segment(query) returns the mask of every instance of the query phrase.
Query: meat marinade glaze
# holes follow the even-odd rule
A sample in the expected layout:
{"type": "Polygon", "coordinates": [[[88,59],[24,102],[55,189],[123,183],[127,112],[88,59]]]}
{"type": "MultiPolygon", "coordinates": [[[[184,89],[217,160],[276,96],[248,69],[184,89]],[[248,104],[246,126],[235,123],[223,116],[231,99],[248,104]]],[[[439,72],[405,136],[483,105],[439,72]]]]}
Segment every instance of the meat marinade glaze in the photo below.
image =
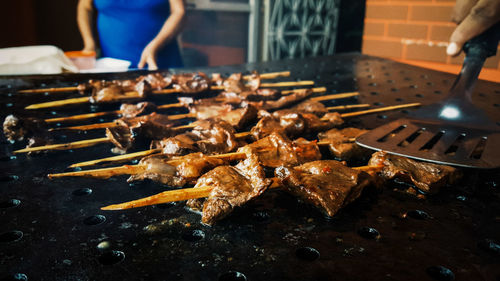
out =
{"type": "MultiPolygon", "coordinates": [[[[92,140],[87,140],[90,144],[86,145],[85,141],[81,141],[75,142],[78,147],[73,147],[73,143],[59,144],[47,146],[40,146],[27,148],[15,151],[14,153],[21,153],[37,151],[57,149],[58,150],[64,150],[74,148],[86,147],[94,145],[100,143],[104,143],[106,142],[104,138],[99,138],[99,140],[96,139],[92,140]]],[[[311,100],[318,101],[339,98],[344,98],[347,96],[344,94],[336,94],[334,95],[324,96],[311,98],[311,100]]],[[[389,110],[406,107],[417,106],[420,104],[409,104],[393,107],[380,108],[375,112],[379,112],[381,110],[389,110]]],[[[301,92],[295,93],[298,97],[303,98],[307,97],[312,93],[308,92],[301,92]]],[[[193,126],[188,125],[186,126],[181,126],[174,129],[183,129],[192,128],[193,126]]],[[[277,102],[281,106],[285,106],[289,104],[277,102]]],[[[367,114],[371,112],[364,112],[360,114],[367,114]]],[[[353,96],[352,94],[348,94],[347,97],[353,96]]],[[[347,115],[350,116],[356,116],[354,115],[347,115]]],[[[292,102],[296,102],[294,99],[292,102]]],[[[167,118],[164,119],[167,120],[167,118]]]]}
{"type": "MultiPolygon", "coordinates": [[[[69,149],[87,147],[102,143],[107,143],[112,141],[108,138],[101,138],[88,140],[84,140],[70,143],[60,144],[55,144],[51,145],[43,146],[32,147],[14,151],[14,153],[24,153],[36,151],[49,150],[65,150],[69,149]]],[[[420,106],[420,103],[410,103],[412,104],[407,104],[385,107],[374,109],[356,112],[347,113],[341,114],[332,114],[328,117],[333,119],[335,123],[339,123],[342,117],[351,117],[374,113],[378,112],[398,109],[410,107],[420,106]]],[[[191,124],[186,126],[182,126],[171,128],[177,130],[189,128],[193,128],[191,124]]],[[[319,121],[328,121],[331,119],[323,118],[319,121]]]]}
{"type": "MultiPolygon", "coordinates": [[[[169,115],[169,119],[176,120],[187,118],[205,119],[225,113],[232,108],[240,106],[243,104],[251,104],[262,108],[258,101],[248,101],[244,98],[236,97],[231,100],[225,99],[220,100],[216,97],[206,99],[194,100],[191,98],[179,98],[179,103],[157,106],[149,102],[143,102],[136,104],[122,104],[119,111],[123,117],[120,118],[130,118],[154,112],[160,109],[164,109],[178,107],[185,107],[189,109],[191,113],[173,115],[169,115]]],[[[101,123],[77,126],[65,127],[50,129],[48,130],[87,130],[104,128],[114,126],[114,122],[109,122],[105,123],[101,123]]],[[[326,91],[326,88],[315,88],[311,89],[297,89],[288,92],[288,98],[283,98],[283,100],[296,100],[294,94],[304,91],[312,91],[312,93],[318,93],[326,91]]],[[[263,91],[270,91],[267,89],[262,89],[263,91]]],[[[272,91],[278,93],[280,92],[274,91],[272,91]]]]}
{"type": "MultiPolygon", "coordinates": [[[[261,85],[260,79],[257,74],[253,75],[249,82],[245,84],[242,74],[233,74],[219,86],[211,86],[212,82],[204,73],[200,73],[173,75],[175,79],[171,80],[173,89],[161,89],[166,83],[159,83],[155,84],[147,82],[146,79],[142,79],[140,83],[132,83],[123,85],[115,84],[107,85],[105,82],[103,88],[93,87],[91,96],[61,100],[29,105],[24,109],[35,109],[55,107],[71,104],[112,102],[134,99],[143,98],[150,94],[170,94],[175,93],[196,94],[210,90],[219,90],[240,88],[241,89],[258,89],[261,85]]],[[[288,87],[295,86],[314,85],[314,81],[292,81],[288,82],[268,83],[262,83],[262,87],[288,87]]]]}
{"type": "MultiPolygon", "coordinates": [[[[29,89],[19,90],[18,93],[38,93],[57,92],[80,91],[84,90],[92,89],[94,80],[90,80],[89,82],[80,84],[78,86],[70,87],[47,88],[33,89],[29,89]]],[[[264,73],[260,74],[260,79],[271,79],[281,77],[289,77],[291,73],[290,71],[282,71],[280,72],[264,73]]],[[[243,79],[250,79],[252,75],[245,75],[243,79]]],[[[129,80],[114,80],[109,82],[120,81],[131,81],[129,80]]],[[[219,79],[223,79],[219,73],[219,79]]],[[[154,75],[161,74],[156,72],[154,75]]],[[[138,77],[139,80],[142,76],[138,77]]]]}
{"type": "Polygon", "coordinates": [[[260,165],[258,156],[250,155],[243,161],[235,167],[229,166],[219,166],[199,178],[194,188],[167,191],[151,196],[123,203],[110,205],[100,209],[105,210],[119,210],[177,201],[190,200],[186,203],[190,206],[200,206],[189,201],[195,199],[209,197],[203,205],[202,222],[211,225],[228,214],[235,207],[240,206],[264,192],[268,188],[282,187],[286,191],[315,206],[329,216],[334,216],[339,210],[359,197],[364,188],[370,185],[377,185],[377,172],[381,173],[381,179],[390,179],[384,175],[387,169],[391,170],[398,169],[400,178],[404,180],[406,175],[415,171],[409,169],[420,169],[435,171],[420,182],[416,178],[412,178],[414,185],[423,184],[436,187],[441,186],[445,183],[451,183],[462,175],[459,170],[446,166],[420,162],[399,156],[388,155],[384,152],[376,152],[370,161],[374,161],[377,165],[350,168],[335,160],[317,160],[294,166],[282,165],[275,169],[275,177],[266,182],[266,188],[251,188],[253,182],[262,183],[267,179],[254,167],[260,165]],[[239,165],[246,160],[246,167],[251,166],[248,162],[253,163],[254,168],[249,169],[255,172],[248,177],[249,172],[240,169],[243,165],[239,165]]]}

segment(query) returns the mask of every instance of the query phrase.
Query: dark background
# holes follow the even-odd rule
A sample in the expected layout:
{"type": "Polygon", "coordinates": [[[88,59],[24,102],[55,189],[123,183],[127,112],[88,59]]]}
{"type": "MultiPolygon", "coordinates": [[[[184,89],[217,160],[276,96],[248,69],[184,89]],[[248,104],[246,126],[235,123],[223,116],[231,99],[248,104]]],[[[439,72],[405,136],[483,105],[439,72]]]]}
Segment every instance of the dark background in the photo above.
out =
{"type": "MultiPolygon", "coordinates": [[[[30,45],[54,45],[65,51],[80,50],[83,46],[76,22],[77,0],[46,0],[42,1],[30,0],[19,0],[15,1],[3,1],[0,17],[0,48],[30,45]]],[[[224,57],[211,57],[211,59],[195,59],[202,66],[207,64],[214,65],[237,63],[243,63],[246,55],[244,48],[247,38],[246,30],[235,29],[228,32],[221,32],[221,27],[234,26],[241,26],[247,23],[247,18],[237,14],[192,11],[188,11],[188,19],[183,38],[184,49],[195,49],[200,50],[204,46],[212,46],[207,48],[208,52],[224,52],[224,57]],[[216,48],[222,43],[224,44],[223,48],[216,48]]],[[[338,53],[349,52],[360,52],[361,48],[365,5],[365,0],[354,0],[350,1],[341,1],[341,6],[336,49],[338,53]]],[[[185,53],[186,56],[196,56],[196,52],[190,51],[185,53]]]]}

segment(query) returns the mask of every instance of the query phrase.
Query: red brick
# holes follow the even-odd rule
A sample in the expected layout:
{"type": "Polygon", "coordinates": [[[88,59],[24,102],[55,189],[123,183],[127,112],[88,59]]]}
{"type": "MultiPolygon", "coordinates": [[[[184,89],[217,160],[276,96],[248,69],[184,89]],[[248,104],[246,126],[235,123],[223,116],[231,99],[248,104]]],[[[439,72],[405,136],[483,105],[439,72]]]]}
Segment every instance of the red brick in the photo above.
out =
{"type": "Polygon", "coordinates": [[[427,37],[427,32],[428,28],[426,25],[410,24],[392,24],[392,23],[388,25],[388,36],[390,37],[409,38],[426,39],[427,37]]]}
{"type": "Polygon", "coordinates": [[[385,24],[383,23],[365,22],[364,25],[364,35],[377,36],[383,36],[384,34],[385,24]]]}
{"type": "Polygon", "coordinates": [[[428,5],[422,6],[413,6],[410,15],[410,20],[425,21],[437,21],[450,22],[452,10],[452,6],[440,6],[436,5],[432,6],[428,5]]]}
{"type": "Polygon", "coordinates": [[[426,44],[408,44],[406,48],[406,59],[413,60],[419,60],[439,62],[443,62],[443,63],[447,61],[446,48],[445,46],[438,46],[436,45],[430,46],[426,44]]]}
{"type": "Polygon", "coordinates": [[[448,41],[451,35],[455,28],[454,26],[442,26],[434,25],[429,29],[431,30],[430,37],[431,40],[444,41],[448,41]]]}
{"type": "Polygon", "coordinates": [[[384,57],[401,58],[402,54],[402,45],[400,42],[388,41],[379,40],[365,39],[363,42],[362,52],[365,54],[379,56],[384,57]]]}
{"type": "Polygon", "coordinates": [[[396,5],[372,5],[369,3],[367,3],[366,12],[366,18],[369,19],[401,19],[399,20],[407,19],[408,11],[408,6],[396,5]]]}

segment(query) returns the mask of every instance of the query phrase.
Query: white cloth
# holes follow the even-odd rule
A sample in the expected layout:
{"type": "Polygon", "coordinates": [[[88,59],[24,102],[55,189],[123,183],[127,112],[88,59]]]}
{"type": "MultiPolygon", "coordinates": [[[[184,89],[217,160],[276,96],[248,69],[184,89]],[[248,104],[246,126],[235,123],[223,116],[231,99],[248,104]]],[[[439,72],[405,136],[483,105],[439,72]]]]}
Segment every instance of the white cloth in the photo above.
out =
{"type": "Polygon", "coordinates": [[[131,63],[130,61],[117,59],[115,58],[106,57],[102,58],[96,59],[95,68],[91,69],[80,70],[80,72],[85,73],[111,72],[121,72],[128,71],[131,63]]]}
{"type": "Polygon", "coordinates": [[[42,45],[40,46],[29,46],[8,48],[0,49],[0,75],[12,75],[35,74],[58,74],[64,72],[78,72],[78,68],[65,56],[63,51],[55,46],[47,45],[42,45]]]}

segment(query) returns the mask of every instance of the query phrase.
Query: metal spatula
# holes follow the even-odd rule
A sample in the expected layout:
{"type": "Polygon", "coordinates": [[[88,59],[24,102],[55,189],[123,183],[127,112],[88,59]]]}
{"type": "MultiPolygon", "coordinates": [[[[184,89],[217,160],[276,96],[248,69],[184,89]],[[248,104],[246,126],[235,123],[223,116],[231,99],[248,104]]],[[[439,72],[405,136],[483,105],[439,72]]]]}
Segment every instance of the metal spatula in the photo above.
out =
{"type": "Polygon", "coordinates": [[[466,55],[462,68],[447,97],[441,102],[424,107],[414,112],[407,118],[398,120],[379,127],[357,138],[356,142],[364,147],[421,160],[442,164],[473,168],[500,168],[500,126],[491,121],[481,109],[475,107],[471,101],[471,95],[479,74],[487,57],[495,55],[500,37],[500,23],[495,25],[482,34],[469,41],[464,47],[466,55]]]}

